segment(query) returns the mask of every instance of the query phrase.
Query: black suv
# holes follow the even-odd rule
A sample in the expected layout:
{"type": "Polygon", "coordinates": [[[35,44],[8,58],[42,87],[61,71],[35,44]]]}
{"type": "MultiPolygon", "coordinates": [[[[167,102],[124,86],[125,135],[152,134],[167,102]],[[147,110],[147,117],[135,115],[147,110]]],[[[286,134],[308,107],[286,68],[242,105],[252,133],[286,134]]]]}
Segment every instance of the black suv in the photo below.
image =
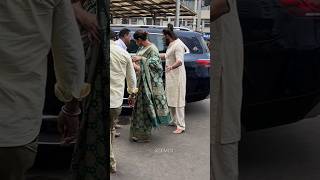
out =
{"type": "MultiPolygon", "coordinates": [[[[202,100],[206,98],[209,94],[210,90],[210,83],[209,70],[210,62],[209,51],[200,33],[193,32],[187,29],[180,28],[182,29],[176,29],[177,36],[189,47],[191,53],[185,55],[185,64],[187,75],[187,101],[190,102],[202,100]]],[[[60,108],[63,104],[55,97],[53,89],[54,89],[55,78],[54,73],[53,64],[51,55],[49,55],[48,62],[48,78],[46,90],[46,95],[45,104],[43,112],[43,121],[40,134],[39,140],[39,144],[46,145],[59,145],[59,137],[57,133],[56,118],[57,114],[60,112],[60,108]]],[[[130,26],[132,27],[125,26],[133,32],[138,29],[142,29],[143,28],[149,32],[149,37],[152,42],[159,48],[160,52],[165,52],[166,48],[165,44],[163,40],[162,29],[165,27],[153,26],[130,26]]],[[[128,51],[131,53],[136,53],[137,47],[133,40],[128,51]]],[[[113,31],[119,31],[124,27],[119,25],[120,26],[112,26],[113,31]]]]}
{"type": "Polygon", "coordinates": [[[264,128],[290,123],[302,119],[318,104],[320,96],[320,13],[320,8],[306,0],[238,0],[238,9],[243,33],[245,48],[244,91],[242,118],[243,125],[249,130],[264,128]]]}
{"type": "MultiPolygon", "coordinates": [[[[185,28],[175,28],[175,33],[177,34],[178,38],[182,40],[190,50],[190,53],[185,55],[185,60],[184,60],[186,71],[187,78],[187,82],[186,101],[191,102],[199,101],[204,99],[209,96],[210,90],[210,78],[209,74],[210,60],[210,53],[206,43],[203,38],[203,35],[185,28]]],[[[131,34],[140,29],[147,31],[149,40],[156,45],[160,53],[165,53],[167,48],[162,31],[165,27],[160,26],[122,25],[111,25],[112,30],[117,33],[123,28],[129,29],[131,34]]],[[[132,39],[127,51],[131,54],[135,54],[138,50],[138,46],[136,45],[134,40],[132,39]]]]}

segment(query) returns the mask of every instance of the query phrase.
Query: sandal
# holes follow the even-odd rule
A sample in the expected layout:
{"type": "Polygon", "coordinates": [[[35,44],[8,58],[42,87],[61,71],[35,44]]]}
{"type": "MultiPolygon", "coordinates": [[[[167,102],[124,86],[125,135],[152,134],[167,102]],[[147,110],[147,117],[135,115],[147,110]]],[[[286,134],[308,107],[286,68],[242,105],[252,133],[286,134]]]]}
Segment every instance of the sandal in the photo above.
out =
{"type": "Polygon", "coordinates": [[[175,131],[172,132],[175,134],[180,134],[184,132],[185,132],[185,130],[177,128],[175,131]]]}

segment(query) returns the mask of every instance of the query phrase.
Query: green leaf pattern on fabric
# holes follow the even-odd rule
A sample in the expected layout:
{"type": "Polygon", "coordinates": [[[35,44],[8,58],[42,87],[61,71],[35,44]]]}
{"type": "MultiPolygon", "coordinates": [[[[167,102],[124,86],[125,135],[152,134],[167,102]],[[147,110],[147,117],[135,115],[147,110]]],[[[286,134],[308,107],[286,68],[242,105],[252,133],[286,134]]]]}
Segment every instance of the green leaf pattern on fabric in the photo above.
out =
{"type": "Polygon", "coordinates": [[[140,62],[141,71],[137,77],[139,90],[135,107],[133,111],[133,118],[132,118],[130,131],[131,137],[135,137],[143,140],[151,138],[151,132],[152,128],[157,128],[163,125],[168,125],[171,120],[170,114],[164,89],[163,79],[162,81],[163,70],[158,50],[154,45],[150,45],[150,46],[138,49],[137,55],[144,57],[140,62]]]}

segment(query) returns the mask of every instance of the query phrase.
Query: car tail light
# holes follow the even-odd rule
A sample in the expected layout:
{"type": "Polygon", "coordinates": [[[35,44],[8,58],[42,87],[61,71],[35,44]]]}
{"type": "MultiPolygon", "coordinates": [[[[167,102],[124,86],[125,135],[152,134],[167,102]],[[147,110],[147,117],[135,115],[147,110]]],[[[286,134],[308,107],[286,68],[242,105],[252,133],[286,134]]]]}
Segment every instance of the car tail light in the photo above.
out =
{"type": "Polygon", "coordinates": [[[196,63],[201,66],[208,68],[211,66],[210,61],[210,59],[200,59],[196,60],[196,63]]]}
{"type": "Polygon", "coordinates": [[[318,0],[279,0],[280,4],[288,9],[289,13],[300,16],[310,16],[314,17],[315,16],[319,16],[320,18],[320,1],[318,0]]]}

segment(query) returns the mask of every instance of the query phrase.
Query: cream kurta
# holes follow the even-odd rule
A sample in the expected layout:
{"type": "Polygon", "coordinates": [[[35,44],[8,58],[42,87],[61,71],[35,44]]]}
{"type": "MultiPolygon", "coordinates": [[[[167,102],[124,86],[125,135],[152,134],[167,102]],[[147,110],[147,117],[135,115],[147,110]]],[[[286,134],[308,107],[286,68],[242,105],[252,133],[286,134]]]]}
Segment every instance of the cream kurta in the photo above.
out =
{"type": "Polygon", "coordinates": [[[222,16],[211,24],[211,29],[213,36],[212,46],[213,58],[213,67],[211,87],[213,90],[214,95],[211,102],[211,106],[213,109],[213,113],[211,113],[212,124],[211,129],[212,136],[211,139],[213,144],[216,143],[227,144],[236,142],[240,140],[240,133],[241,125],[240,120],[242,97],[242,85],[243,63],[243,47],[242,34],[237,9],[236,0],[228,0],[230,7],[230,12],[222,16]]]}
{"type": "Polygon", "coordinates": [[[241,113],[242,91],[243,53],[243,48],[242,35],[237,10],[236,0],[227,0],[230,7],[230,12],[222,16],[213,22],[212,21],[211,31],[213,35],[212,47],[213,57],[213,67],[211,87],[213,91],[213,96],[211,99],[211,107],[213,110],[211,114],[211,155],[211,180],[238,180],[239,175],[238,160],[238,142],[240,139],[240,133],[241,125],[240,121],[241,113]]]}
{"type": "Polygon", "coordinates": [[[184,55],[188,50],[188,49],[184,43],[179,39],[177,39],[169,44],[169,46],[166,52],[166,65],[170,65],[169,66],[173,65],[176,61],[176,59],[178,59],[182,61],[182,65],[175,69],[171,70],[168,72],[166,72],[166,92],[168,104],[168,106],[173,107],[183,107],[185,106],[186,86],[186,73],[184,63],[184,55]]]}

